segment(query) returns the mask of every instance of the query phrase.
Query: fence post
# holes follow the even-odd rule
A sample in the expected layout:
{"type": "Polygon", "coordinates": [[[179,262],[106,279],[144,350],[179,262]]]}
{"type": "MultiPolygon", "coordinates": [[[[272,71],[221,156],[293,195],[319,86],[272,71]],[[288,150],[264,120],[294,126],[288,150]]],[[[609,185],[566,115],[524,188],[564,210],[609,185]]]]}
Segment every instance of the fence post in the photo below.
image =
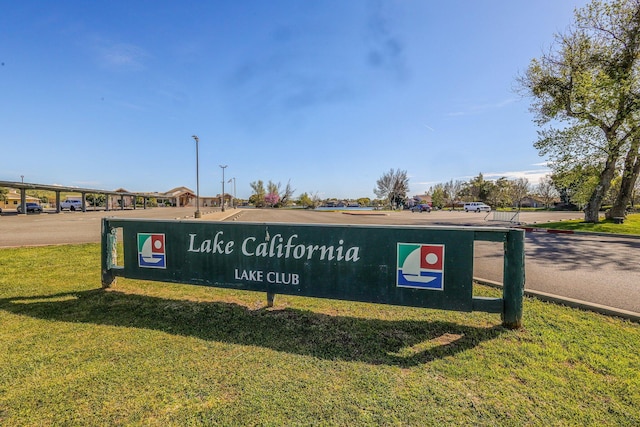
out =
{"type": "Polygon", "coordinates": [[[507,232],[504,244],[504,275],[503,279],[504,283],[503,292],[504,307],[502,315],[503,326],[513,330],[522,327],[523,304],[525,277],[524,230],[520,230],[512,229],[507,232]]]}

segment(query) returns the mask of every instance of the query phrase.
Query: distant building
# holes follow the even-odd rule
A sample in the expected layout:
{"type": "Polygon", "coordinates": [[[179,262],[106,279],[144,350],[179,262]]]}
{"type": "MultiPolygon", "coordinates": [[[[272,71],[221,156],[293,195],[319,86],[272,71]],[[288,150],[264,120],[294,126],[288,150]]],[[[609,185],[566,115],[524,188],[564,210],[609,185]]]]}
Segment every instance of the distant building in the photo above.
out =
{"type": "MultiPolygon", "coordinates": [[[[7,194],[5,194],[6,200],[0,200],[0,209],[4,210],[7,209],[17,209],[21,202],[20,193],[15,190],[9,190],[7,194]]],[[[32,196],[26,195],[26,202],[31,202],[40,204],[40,200],[37,198],[32,196]]]]}
{"type": "Polygon", "coordinates": [[[417,195],[413,196],[413,201],[414,199],[415,204],[427,204],[432,207],[432,196],[426,193],[422,195],[417,195]]]}
{"type": "Polygon", "coordinates": [[[520,207],[535,208],[544,207],[544,202],[541,200],[537,198],[529,196],[523,198],[520,202],[520,207]]]}
{"type": "MultiPolygon", "coordinates": [[[[156,196],[158,203],[164,202],[166,204],[171,206],[182,207],[191,205],[195,206],[196,195],[192,190],[187,187],[182,186],[171,189],[164,193],[158,193],[156,196]]],[[[203,198],[201,198],[201,206],[202,204],[203,198]]]]}

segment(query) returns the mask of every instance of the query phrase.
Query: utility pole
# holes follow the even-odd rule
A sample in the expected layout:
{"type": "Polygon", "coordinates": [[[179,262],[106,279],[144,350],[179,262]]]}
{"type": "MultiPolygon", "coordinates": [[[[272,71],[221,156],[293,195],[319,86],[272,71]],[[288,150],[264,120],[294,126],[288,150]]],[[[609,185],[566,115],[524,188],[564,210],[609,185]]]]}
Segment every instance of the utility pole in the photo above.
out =
{"type": "Polygon", "coordinates": [[[197,182],[196,205],[196,211],[194,215],[195,218],[201,218],[200,206],[199,201],[199,156],[198,151],[199,139],[197,135],[193,135],[192,138],[195,140],[196,144],[196,174],[197,182]]]}
{"type": "Polygon", "coordinates": [[[233,180],[233,193],[232,208],[236,209],[236,202],[235,204],[236,194],[235,177],[229,179],[228,183],[231,183],[233,180]]]}
{"type": "Polygon", "coordinates": [[[224,188],[225,180],[224,176],[225,170],[226,169],[228,165],[219,165],[222,169],[222,212],[226,211],[225,210],[225,190],[224,188]]]}

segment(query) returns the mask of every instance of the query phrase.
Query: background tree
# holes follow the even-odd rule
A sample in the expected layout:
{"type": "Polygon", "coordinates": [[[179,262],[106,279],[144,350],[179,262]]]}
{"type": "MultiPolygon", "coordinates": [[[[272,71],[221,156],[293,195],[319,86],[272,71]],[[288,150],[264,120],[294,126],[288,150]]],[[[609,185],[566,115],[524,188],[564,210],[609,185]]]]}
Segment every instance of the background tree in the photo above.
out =
{"type": "Polygon", "coordinates": [[[315,208],[322,205],[322,201],[318,192],[316,192],[311,195],[311,197],[314,209],[315,208]]]}
{"type": "Polygon", "coordinates": [[[439,183],[434,186],[430,187],[429,192],[427,192],[431,195],[432,201],[432,207],[436,207],[440,209],[443,208],[447,200],[446,192],[443,184],[439,183]]]}
{"type": "MultiPolygon", "coordinates": [[[[587,202],[585,210],[585,222],[599,222],[598,214],[620,161],[624,158],[625,187],[632,188],[637,179],[636,164],[640,170],[637,139],[640,132],[638,108],[640,101],[638,62],[640,58],[640,0],[617,0],[610,3],[604,3],[594,0],[584,8],[575,10],[575,24],[564,34],[556,35],[555,44],[550,52],[532,61],[525,75],[519,79],[519,84],[533,100],[532,109],[536,114],[536,122],[541,125],[554,121],[562,123],[562,131],[550,129],[565,136],[575,129],[598,132],[604,143],[601,147],[597,164],[597,182],[587,202]]],[[[618,215],[619,202],[613,215],[618,215]]],[[[621,191],[625,198],[630,192],[621,191]]]]}
{"type": "Polygon", "coordinates": [[[255,207],[259,208],[265,206],[265,201],[266,191],[262,180],[258,180],[250,183],[253,193],[249,198],[249,202],[253,204],[255,207]]]}
{"type": "Polygon", "coordinates": [[[563,203],[566,205],[576,205],[582,209],[588,202],[594,190],[598,183],[598,170],[596,166],[588,165],[578,165],[571,169],[561,171],[554,173],[551,177],[557,190],[558,190],[563,203]]]}
{"type": "Polygon", "coordinates": [[[451,180],[444,184],[444,188],[446,196],[447,196],[448,204],[452,210],[455,208],[455,202],[457,202],[461,192],[463,186],[463,182],[459,180],[455,181],[451,180]]]}
{"type": "Polygon", "coordinates": [[[270,206],[270,207],[274,207],[280,200],[280,191],[281,183],[275,183],[270,180],[268,181],[265,199],[266,204],[270,206]]]}
{"type": "Polygon", "coordinates": [[[492,183],[489,183],[487,187],[488,188],[487,201],[490,206],[497,207],[505,207],[510,205],[512,201],[511,192],[510,192],[512,184],[506,177],[502,177],[492,183]]]}
{"type": "Polygon", "coordinates": [[[391,208],[404,204],[409,187],[408,185],[409,179],[405,170],[394,170],[393,168],[389,170],[389,172],[385,173],[377,180],[375,189],[373,190],[377,197],[386,200],[391,208]]]}
{"type": "Polygon", "coordinates": [[[541,199],[547,209],[550,207],[556,197],[558,197],[558,193],[556,189],[550,176],[545,176],[540,179],[535,191],[537,196],[541,199]]]}
{"type": "Polygon", "coordinates": [[[490,191],[490,182],[485,180],[483,174],[479,172],[479,175],[473,178],[469,182],[464,183],[463,187],[461,191],[461,195],[470,201],[478,201],[487,202],[487,198],[490,191]]]}
{"type": "Polygon", "coordinates": [[[362,198],[358,198],[357,201],[358,205],[364,207],[369,206],[371,203],[371,199],[367,197],[360,197],[362,198]]]}
{"type": "Polygon", "coordinates": [[[304,192],[299,196],[298,200],[298,204],[306,208],[313,207],[313,202],[311,198],[308,193],[304,192]]]}
{"type": "Polygon", "coordinates": [[[272,207],[276,206],[279,202],[281,197],[277,194],[271,192],[266,194],[265,198],[265,202],[268,206],[272,207]]]}
{"type": "Polygon", "coordinates": [[[106,199],[106,195],[102,194],[87,194],[86,197],[86,201],[90,203],[93,206],[101,206],[105,205],[106,199]]]}
{"type": "Polygon", "coordinates": [[[527,178],[518,178],[511,181],[510,189],[509,192],[511,196],[512,201],[519,210],[522,204],[522,200],[528,196],[530,192],[530,186],[529,182],[527,178]]]}
{"type": "Polygon", "coordinates": [[[280,202],[279,202],[281,206],[288,206],[291,204],[293,195],[295,193],[295,189],[293,189],[291,185],[289,180],[286,185],[284,191],[281,193],[280,198],[280,202]]]}

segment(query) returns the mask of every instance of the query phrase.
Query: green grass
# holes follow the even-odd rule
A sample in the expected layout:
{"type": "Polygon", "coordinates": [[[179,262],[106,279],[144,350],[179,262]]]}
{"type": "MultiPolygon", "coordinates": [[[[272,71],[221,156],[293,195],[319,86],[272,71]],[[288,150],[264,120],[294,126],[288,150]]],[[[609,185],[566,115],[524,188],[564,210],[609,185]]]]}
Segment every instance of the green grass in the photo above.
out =
{"type": "Polygon", "coordinates": [[[616,224],[611,220],[606,220],[602,219],[599,223],[595,224],[591,223],[587,223],[581,220],[569,220],[558,222],[553,222],[533,224],[526,224],[528,226],[552,229],[581,231],[626,234],[640,235],[640,214],[629,214],[622,224],[616,224]]]}
{"type": "MultiPolygon", "coordinates": [[[[513,331],[501,328],[498,315],[483,313],[463,313],[277,295],[274,309],[265,309],[265,294],[120,279],[111,290],[100,289],[98,244],[0,250],[0,426],[67,425],[109,426],[260,425],[510,425],[514,426],[583,425],[640,425],[640,324],[528,299],[524,307],[524,329],[513,331]]],[[[478,287],[477,294],[494,295],[496,290],[478,287]]]]}

